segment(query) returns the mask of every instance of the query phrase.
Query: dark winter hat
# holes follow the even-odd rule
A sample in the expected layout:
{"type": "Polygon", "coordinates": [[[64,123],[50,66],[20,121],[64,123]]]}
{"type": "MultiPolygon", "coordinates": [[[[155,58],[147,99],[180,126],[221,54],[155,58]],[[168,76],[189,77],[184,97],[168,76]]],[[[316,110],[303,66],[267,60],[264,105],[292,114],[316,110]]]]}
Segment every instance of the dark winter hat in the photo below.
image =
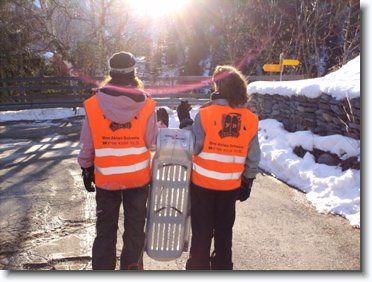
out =
{"type": "Polygon", "coordinates": [[[134,57],[131,53],[127,52],[120,52],[113,54],[109,61],[110,73],[111,74],[121,74],[123,75],[128,74],[133,72],[134,73],[135,68],[135,64],[136,62],[134,57]]]}

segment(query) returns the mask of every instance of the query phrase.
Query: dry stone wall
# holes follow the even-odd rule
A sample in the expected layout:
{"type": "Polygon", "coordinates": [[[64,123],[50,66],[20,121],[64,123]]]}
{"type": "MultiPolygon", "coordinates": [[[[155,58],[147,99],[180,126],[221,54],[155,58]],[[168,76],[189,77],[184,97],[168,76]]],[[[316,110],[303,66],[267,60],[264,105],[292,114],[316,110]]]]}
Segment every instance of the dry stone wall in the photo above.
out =
{"type": "Polygon", "coordinates": [[[281,122],[286,130],[290,132],[309,130],[315,134],[323,136],[338,134],[360,140],[360,98],[337,100],[333,97],[327,94],[323,94],[317,98],[309,98],[305,96],[297,95],[290,96],[259,94],[255,93],[251,95],[250,106],[253,112],[257,113],[260,119],[275,119],[281,122]]]}

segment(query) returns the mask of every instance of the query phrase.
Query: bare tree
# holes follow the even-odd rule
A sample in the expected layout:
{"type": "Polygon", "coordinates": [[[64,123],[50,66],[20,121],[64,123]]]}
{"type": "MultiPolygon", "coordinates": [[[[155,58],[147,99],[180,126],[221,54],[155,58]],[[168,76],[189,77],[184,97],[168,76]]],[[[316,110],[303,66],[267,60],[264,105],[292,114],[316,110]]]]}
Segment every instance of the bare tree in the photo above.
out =
{"type": "Polygon", "coordinates": [[[151,62],[148,67],[162,70],[167,65],[187,70],[187,74],[201,74],[201,63],[207,58],[211,60],[210,68],[222,63],[235,64],[247,73],[254,74],[261,71],[264,63],[278,63],[280,53],[284,53],[286,57],[300,60],[302,64],[296,71],[310,77],[323,75],[333,68],[341,66],[360,53],[360,5],[358,0],[201,0],[189,5],[183,17],[153,22],[148,18],[135,16],[130,9],[129,0],[86,0],[82,1],[60,0],[2,0],[0,4],[0,29],[1,33],[0,56],[0,72],[2,77],[13,75],[33,75],[44,71],[42,56],[47,52],[60,55],[62,60],[68,60],[77,68],[91,75],[101,75],[107,72],[107,60],[112,53],[122,50],[126,50],[147,56],[151,62]]]}
{"type": "Polygon", "coordinates": [[[315,77],[324,75],[331,69],[342,65],[359,54],[360,50],[360,12],[359,1],[353,0],[332,0],[328,1],[316,0],[297,0],[293,1],[277,0],[266,1],[258,0],[253,0],[249,6],[250,14],[246,22],[250,32],[244,33],[247,41],[249,37],[254,42],[261,42],[266,33],[267,43],[255,61],[256,65],[278,62],[279,54],[284,53],[286,57],[298,59],[303,63],[297,70],[308,77],[315,77]]]}

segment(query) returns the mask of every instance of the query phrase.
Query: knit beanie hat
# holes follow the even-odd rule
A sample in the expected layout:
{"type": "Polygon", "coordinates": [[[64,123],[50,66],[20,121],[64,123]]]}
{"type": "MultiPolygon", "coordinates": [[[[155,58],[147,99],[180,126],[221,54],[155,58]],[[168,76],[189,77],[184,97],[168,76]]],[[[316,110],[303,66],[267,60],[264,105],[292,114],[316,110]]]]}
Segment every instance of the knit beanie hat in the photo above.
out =
{"type": "Polygon", "coordinates": [[[134,57],[131,53],[122,51],[114,54],[112,56],[109,60],[110,76],[134,76],[135,64],[136,62],[134,57]]]}

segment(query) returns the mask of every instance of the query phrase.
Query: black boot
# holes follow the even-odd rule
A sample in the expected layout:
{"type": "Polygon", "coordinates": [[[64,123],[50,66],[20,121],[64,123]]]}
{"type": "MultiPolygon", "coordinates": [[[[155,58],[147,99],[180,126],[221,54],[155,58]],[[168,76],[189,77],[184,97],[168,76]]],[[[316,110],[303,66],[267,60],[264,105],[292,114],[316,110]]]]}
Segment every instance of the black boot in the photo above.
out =
{"type": "Polygon", "coordinates": [[[217,255],[215,251],[213,251],[211,256],[210,258],[210,262],[211,270],[233,270],[233,263],[225,258],[217,255]]]}
{"type": "Polygon", "coordinates": [[[208,260],[200,261],[194,259],[190,257],[187,261],[186,264],[186,270],[210,270],[210,263],[208,260]]]}

